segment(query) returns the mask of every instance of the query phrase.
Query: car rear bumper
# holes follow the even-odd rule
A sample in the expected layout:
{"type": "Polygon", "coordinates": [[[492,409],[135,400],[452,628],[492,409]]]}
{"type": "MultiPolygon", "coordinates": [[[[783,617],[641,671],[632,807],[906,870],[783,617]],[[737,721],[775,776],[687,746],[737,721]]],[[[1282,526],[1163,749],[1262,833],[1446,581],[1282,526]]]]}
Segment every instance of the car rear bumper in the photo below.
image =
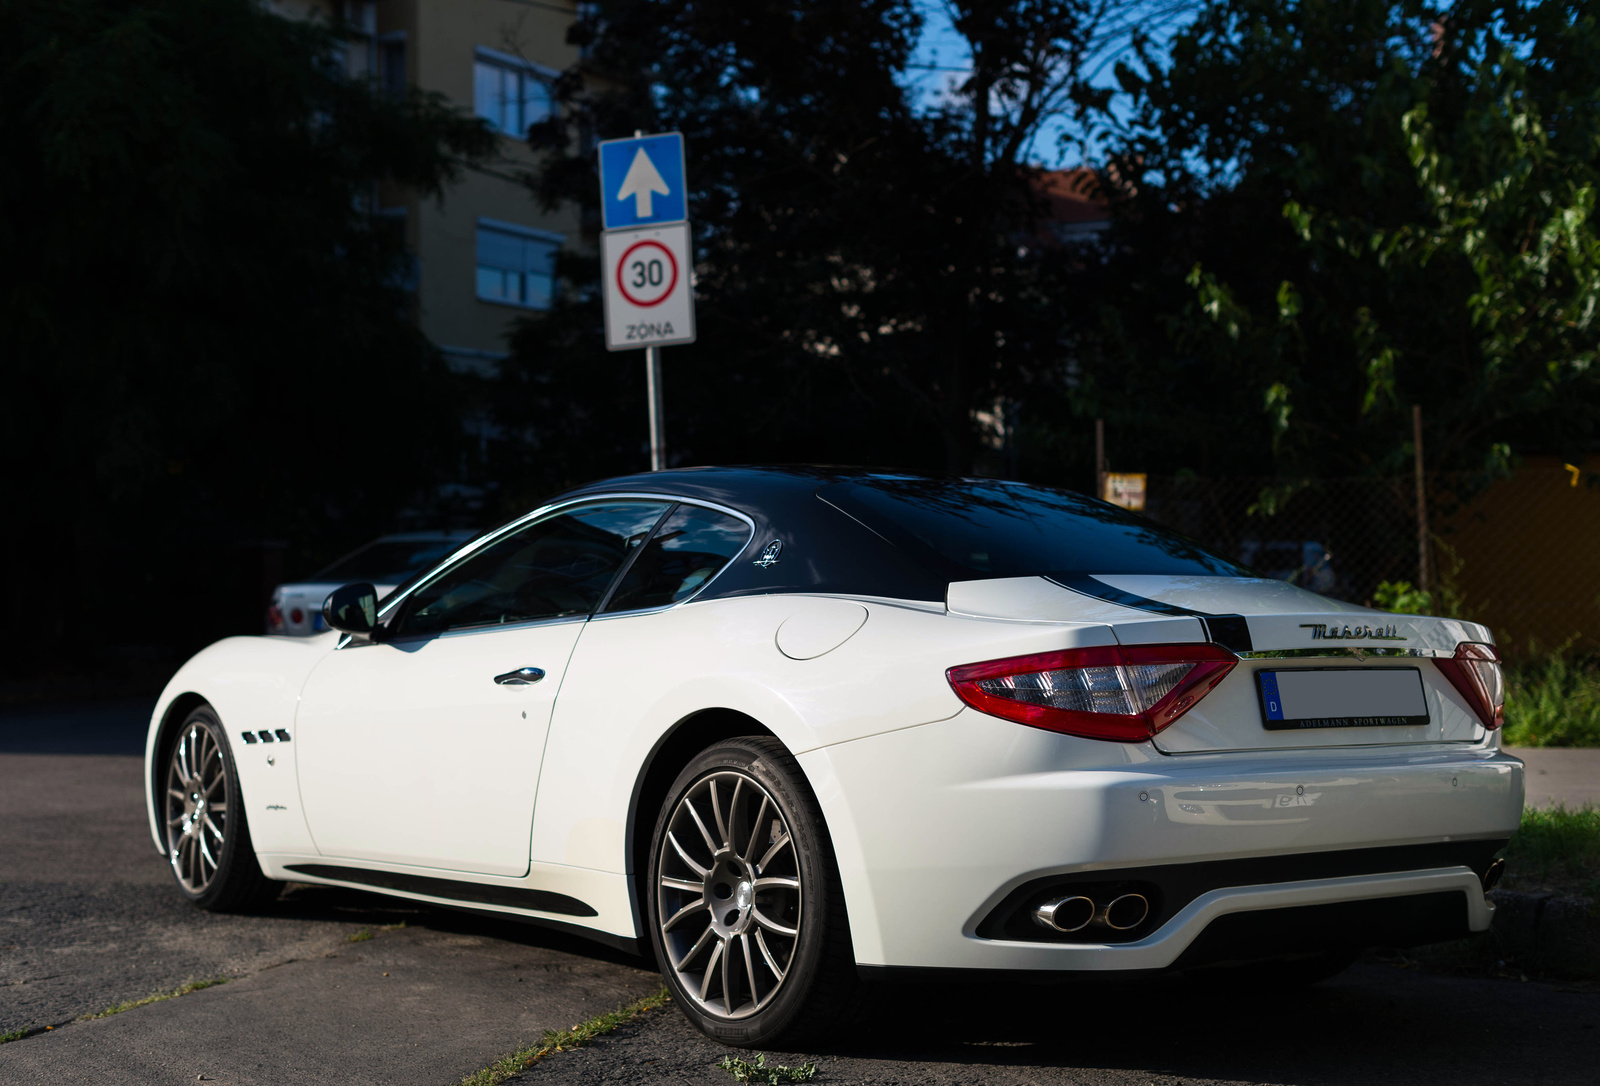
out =
{"type": "Polygon", "coordinates": [[[1174,757],[1140,746],[1079,740],[1015,725],[968,710],[946,721],[807,752],[799,756],[824,807],[843,879],[858,963],[870,967],[1022,971],[1151,970],[1252,956],[1315,949],[1318,925],[1329,927],[1327,946],[1427,942],[1485,929],[1492,917],[1479,878],[1490,857],[1518,826],[1523,798],[1522,764],[1493,748],[1460,745],[1279,751],[1174,757]],[[1156,886],[1150,924],[1130,933],[1080,932],[1067,939],[1031,923],[1032,899],[1061,885],[1113,885],[1141,879],[1156,886]]]}

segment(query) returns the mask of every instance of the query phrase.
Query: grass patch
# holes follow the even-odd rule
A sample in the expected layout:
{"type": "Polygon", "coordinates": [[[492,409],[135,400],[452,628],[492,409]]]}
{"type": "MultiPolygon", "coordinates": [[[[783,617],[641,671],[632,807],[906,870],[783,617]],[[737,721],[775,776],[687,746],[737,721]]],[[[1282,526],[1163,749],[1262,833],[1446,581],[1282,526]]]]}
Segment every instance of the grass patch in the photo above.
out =
{"type": "Polygon", "coordinates": [[[1547,889],[1573,891],[1592,897],[1600,897],[1600,808],[1586,806],[1574,809],[1558,806],[1545,808],[1526,808],[1519,829],[1513,836],[1506,850],[1508,889],[1547,889]]]}
{"type": "Polygon", "coordinates": [[[7,1033],[0,1034],[0,1044],[6,1043],[19,1040],[26,1036],[28,1032],[25,1028],[7,1033]]]}
{"type": "Polygon", "coordinates": [[[76,1020],[83,1021],[102,1019],[129,1010],[189,994],[193,992],[225,983],[227,978],[220,977],[206,980],[191,980],[170,991],[158,992],[140,999],[121,1002],[99,1012],[82,1015],[76,1020]]]}
{"type": "Polygon", "coordinates": [[[1600,747],[1600,662],[1573,654],[1566,645],[1550,653],[1531,653],[1523,660],[1507,664],[1508,684],[1503,742],[1509,745],[1545,747],[1600,747]]]}
{"type": "Polygon", "coordinates": [[[546,1031],[539,1043],[521,1049],[461,1081],[461,1086],[497,1086],[549,1055],[571,1049],[586,1047],[596,1039],[645,1014],[666,1005],[671,999],[664,985],[655,993],[563,1031],[546,1031]]]}
{"type": "Polygon", "coordinates": [[[810,1081],[815,1076],[817,1068],[815,1063],[808,1062],[796,1068],[780,1065],[767,1067],[765,1053],[758,1053],[754,1063],[732,1056],[726,1057],[716,1066],[729,1072],[738,1083],[763,1083],[767,1086],[777,1086],[781,1083],[810,1081]]]}
{"type": "Polygon", "coordinates": [[[358,943],[371,940],[375,937],[369,929],[364,928],[346,938],[349,943],[358,943]]]}

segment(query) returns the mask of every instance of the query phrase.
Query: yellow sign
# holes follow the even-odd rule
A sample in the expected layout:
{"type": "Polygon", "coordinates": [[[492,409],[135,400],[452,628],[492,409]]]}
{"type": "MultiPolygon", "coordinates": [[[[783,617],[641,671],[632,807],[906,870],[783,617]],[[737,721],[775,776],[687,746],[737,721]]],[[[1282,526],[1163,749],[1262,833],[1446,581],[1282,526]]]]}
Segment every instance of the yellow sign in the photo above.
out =
{"type": "Polygon", "coordinates": [[[1141,511],[1146,507],[1146,473],[1107,473],[1105,477],[1105,489],[1104,500],[1130,510],[1141,511]]]}

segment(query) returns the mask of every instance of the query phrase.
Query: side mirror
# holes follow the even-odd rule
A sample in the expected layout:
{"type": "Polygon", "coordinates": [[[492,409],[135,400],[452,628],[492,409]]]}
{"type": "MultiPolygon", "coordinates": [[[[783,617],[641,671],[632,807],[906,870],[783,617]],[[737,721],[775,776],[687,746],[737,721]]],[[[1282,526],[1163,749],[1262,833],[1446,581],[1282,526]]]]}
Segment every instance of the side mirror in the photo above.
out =
{"type": "Polygon", "coordinates": [[[377,622],[377,597],[375,588],[371,583],[359,582],[341,586],[330,593],[323,605],[322,614],[328,626],[347,633],[370,635],[375,629],[377,622]]]}

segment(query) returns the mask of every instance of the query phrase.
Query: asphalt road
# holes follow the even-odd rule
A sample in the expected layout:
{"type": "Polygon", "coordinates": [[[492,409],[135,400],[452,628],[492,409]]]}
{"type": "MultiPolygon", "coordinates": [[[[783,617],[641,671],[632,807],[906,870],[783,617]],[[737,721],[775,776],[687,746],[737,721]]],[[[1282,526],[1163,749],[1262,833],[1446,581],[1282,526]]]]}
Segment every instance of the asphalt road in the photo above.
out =
{"type": "Polygon", "coordinates": [[[0,1083],[157,1083],[205,1080],[245,1083],[454,1083],[549,1029],[564,1028],[658,989],[659,979],[643,962],[543,929],[331,888],[292,885],[269,913],[223,917],[194,909],[174,891],[169,870],[150,843],[143,807],[140,755],[149,703],[120,703],[61,709],[0,712],[0,1033],[55,1027],[0,1046],[0,1083]],[[220,979],[228,983],[98,1020],[77,1018],[195,980],[220,979]]]}
{"type": "MultiPolygon", "coordinates": [[[[527,1042],[656,989],[646,963],[540,929],[328,888],[292,886],[272,911],[258,916],[214,916],[192,909],[173,892],[163,860],[149,847],[139,782],[144,703],[0,712],[0,1032],[55,1026],[0,1046],[0,1083],[407,1083],[449,1085],[527,1042]],[[226,984],[93,1021],[78,1017],[194,979],[222,978],[226,984]]],[[[1127,1084],[1415,1082],[1593,1082],[1600,1062],[1600,988],[1446,976],[1363,963],[1312,990],[1220,992],[1185,979],[1062,988],[892,988],[872,993],[859,1020],[815,1053],[768,1053],[774,1063],[817,1062],[819,1082],[1127,1084]]],[[[584,1050],[557,1054],[518,1078],[525,1083],[733,1082],[716,1064],[729,1052],[697,1035],[669,1007],[584,1050]]],[[[1593,780],[1556,759],[1539,781],[1593,780]]]]}
{"type": "Polygon", "coordinates": [[[1530,807],[1542,807],[1563,804],[1569,807],[1600,804],[1600,749],[1527,748],[1515,747],[1506,749],[1525,762],[1526,804],[1530,807]]]}

